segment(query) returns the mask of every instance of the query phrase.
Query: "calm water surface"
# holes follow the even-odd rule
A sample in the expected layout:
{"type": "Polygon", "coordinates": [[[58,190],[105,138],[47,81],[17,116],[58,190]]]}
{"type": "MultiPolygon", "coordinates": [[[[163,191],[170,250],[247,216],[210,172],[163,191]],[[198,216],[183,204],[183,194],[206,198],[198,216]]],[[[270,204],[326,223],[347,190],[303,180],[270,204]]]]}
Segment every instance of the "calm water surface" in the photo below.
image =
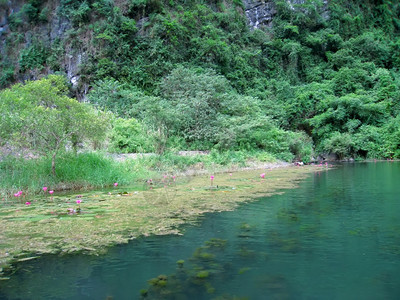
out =
{"type": "Polygon", "coordinates": [[[260,199],[250,204],[245,204],[235,211],[205,215],[197,226],[186,226],[185,236],[174,236],[142,238],[125,245],[112,248],[107,255],[95,257],[81,255],[67,256],[45,256],[37,260],[20,264],[16,273],[7,281],[0,282],[0,299],[141,299],[141,290],[147,290],[147,299],[233,299],[239,297],[246,299],[400,299],[400,162],[346,164],[328,172],[317,173],[304,181],[299,188],[274,197],[260,199]],[[183,265],[176,264],[178,260],[184,260],[183,265]]]}

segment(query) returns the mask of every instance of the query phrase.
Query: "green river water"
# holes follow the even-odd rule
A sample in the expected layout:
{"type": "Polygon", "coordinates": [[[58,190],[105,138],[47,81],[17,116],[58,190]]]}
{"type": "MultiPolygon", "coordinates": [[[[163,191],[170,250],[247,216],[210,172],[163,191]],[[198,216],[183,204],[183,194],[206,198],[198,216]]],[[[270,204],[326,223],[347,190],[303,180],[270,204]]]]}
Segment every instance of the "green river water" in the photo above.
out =
{"type": "Polygon", "coordinates": [[[201,299],[400,299],[400,162],[339,164],[336,169],[315,174],[303,181],[297,189],[278,195],[244,204],[234,211],[209,214],[202,217],[196,225],[186,226],[184,236],[159,236],[136,239],[128,244],[114,247],[104,256],[71,255],[64,256],[50,255],[17,265],[17,270],[9,280],[0,282],[0,299],[188,299],[192,300],[201,299]]]}

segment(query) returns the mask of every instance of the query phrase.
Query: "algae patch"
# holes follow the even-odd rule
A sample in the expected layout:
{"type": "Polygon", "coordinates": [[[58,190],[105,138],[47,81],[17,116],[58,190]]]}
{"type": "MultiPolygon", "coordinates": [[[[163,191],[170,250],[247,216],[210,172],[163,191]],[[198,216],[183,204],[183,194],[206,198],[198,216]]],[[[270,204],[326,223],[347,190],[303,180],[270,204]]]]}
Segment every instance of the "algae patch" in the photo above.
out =
{"type": "MultiPolygon", "coordinates": [[[[98,191],[77,195],[54,196],[51,200],[43,197],[29,199],[32,204],[28,207],[22,204],[3,205],[0,209],[0,225],[2,229],[0,233],[0,268],[4,269],[14,262],[46,253],[65,253],[82,252],[92,254],[103,253],[110,245],[125,243],[139,236],[174,234],[181,234],[181,224],[196,222],[199,216],[208,212],[216,212],[232,210],[242,203],[281,192],[285,189],[295,188],[300,181],[313,172],[326,169],[311,166],[306,167],[292,167],[269,170],[257,170],[215,174],[212,189],[208,175],[182,178],[171,184],[160,179],[158,184],[145,184],[144,188],[132,188],[114,189],[108,192],[98,191]],[[266,172],[265,179],[259,177],[259,172],[266,172]],[[79,195],[80,205],[75,202],[79,195]]],[[[223,250],[224,241],[214,240],[208,246],[223,250]]]]}

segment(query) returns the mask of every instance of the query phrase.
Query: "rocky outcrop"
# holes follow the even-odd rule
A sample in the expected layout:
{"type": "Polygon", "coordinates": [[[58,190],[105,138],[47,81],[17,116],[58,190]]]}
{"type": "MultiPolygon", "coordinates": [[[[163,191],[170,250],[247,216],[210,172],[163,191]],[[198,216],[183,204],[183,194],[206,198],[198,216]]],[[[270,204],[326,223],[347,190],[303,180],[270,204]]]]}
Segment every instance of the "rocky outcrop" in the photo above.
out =
{"type": "MultiPolygon", "coordinates": [[[[65,73],[70,81],[78,99],[84,98],[88,91],[88,85],[80,83],[80,68],[87,58],[87,54],[85,51],[85,45],[82,47],[76,47],[68,41],[68,33],[72,27],[71,21],[63,15],[58,14],[59,0],[53,1],[48,0],[41,3],[40,10],[45,8],[48,12],[46,21],[30,24],[24,15],[19,13],[28,2],[27,0],[8,0],[7,3],[0,4],[0,56],[7,57],[8,61],[18,67],[20,56],[20,52],[10,52],[6,44],[10,42],[9,37],[13,32],[10,28],[10,21],[13,17],[19,19],[22,23],[23,29],[18,32],[20,39],[18,49],[27,49],[33,45],[35,41],[40,41],[41,45],[46,49],[51,49],[55,42],[59,41],[63,41],[64,53],[58,59],[59,65],[59,70],[65,73]]],[[[35,69],[31,69],[23,72],[17,67],[14,75],[16,81],[34,80],[46,74],[55,72],[45,65],[43,68],[35,69]]]]}
{"type": "Polygon", "coordinates": [[[244,0],[245,11],[249,24],[253,28],[258,28],[262,25],[266,26],[270,26],[270,25],[276,12],[275,5],[274,1],[252,0],[244,0]]]}
{"type": "MultiPolygon", "coordinates": [[[[276,7],[275,0],[243,0],[245,11],[249,24],[253,29],[258,28],[261,26],[271,26],[273,19],[277,12],[276,7]]],[[[307,0],[286,0],[291,8],[295,11],[295,5],[304,4],[307,0]]],[[[321,13],[324,18],[328,18],[327,8],[328,0],[323,0],[323,7],[321,13]]]]}

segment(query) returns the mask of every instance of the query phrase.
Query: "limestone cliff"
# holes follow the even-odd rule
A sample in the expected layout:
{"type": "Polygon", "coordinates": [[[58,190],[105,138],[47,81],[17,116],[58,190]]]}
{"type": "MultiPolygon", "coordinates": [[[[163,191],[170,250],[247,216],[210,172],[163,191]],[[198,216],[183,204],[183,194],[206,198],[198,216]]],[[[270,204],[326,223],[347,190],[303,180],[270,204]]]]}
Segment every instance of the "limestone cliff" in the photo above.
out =
{"type": "MultiPolygon", "coordinates": [[[[253,28],[258,28],[261,26],[271,26],[273,19],[277,12],[276,5],[274,0],[243,0],[243,2],[245,9],[246,16],[248,20],[249,26],[253,28]]],[[[304,4],[307,0],[286,0],[289,4],[292,9],[296,9],[295,6],[297,4],[304,4]]],[[[323,7],[321,12],[327,19],[327,8],[328,0],[323,0],[323,7]]]]}
{"type": "MultiPolygon", "coordinates": [[[[88,91],[89,85],[81,79],[81,68],[95,52],[90,43],[93,39],[93,31],[90,26],[80,27],[74,27],[71,20],[60,12],[60,0],[29,1],[25,0],[7,0],[0,3],[0,70],[3,74],[0,80],[0,86],[6,86],[14,82],[37,79],[41,76],[59,71],[66,74],[74,89],[77,97],[82,99],[88,91]],[[34,17],[36,22],[31,22],[34,17]]],[[[270,27],[277,12],[275,0],[242,0],[249,26],[253,28],[270,27]]],[[[137,26],[148,21],[148,16],[143,14],[135,20],[137,26]]],[[[306,0],[286,0],[292,8],[296,10],[296,4],[302,4],[306,0]]],[[[113,5],[124,11],[124,4],[128,1],[113,1],[113,5]]],[[[328,0],[324,0],[325,5],[328,0]]]]}

